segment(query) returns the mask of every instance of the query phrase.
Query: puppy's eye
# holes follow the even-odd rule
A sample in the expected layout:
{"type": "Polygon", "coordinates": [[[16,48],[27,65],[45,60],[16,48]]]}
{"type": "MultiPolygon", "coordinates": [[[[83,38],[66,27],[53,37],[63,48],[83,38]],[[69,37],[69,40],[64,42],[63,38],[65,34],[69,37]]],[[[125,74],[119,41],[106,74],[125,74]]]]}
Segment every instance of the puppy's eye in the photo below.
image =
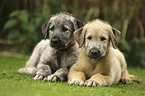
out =
{"type": "Polygon", "coordinates": [[[89,40],[91,40],[93,38],[90,36],[86,38],[89,40]]]}
{"type": "Polygon", "coordinates": [[[63,32],[65,32],[69,30],[66,26],[63,26],[62,29],[63,32]]]}
{"type": "Polygon", "coordinates": [[[51,26],[49,29],[49,30],[54,31],[54,26],[51,26]]]}
{"type": "Polygon", "coordinates": [[[105,37],[101,37],[101,41],[103,41],[107,39],[105,37]]]}

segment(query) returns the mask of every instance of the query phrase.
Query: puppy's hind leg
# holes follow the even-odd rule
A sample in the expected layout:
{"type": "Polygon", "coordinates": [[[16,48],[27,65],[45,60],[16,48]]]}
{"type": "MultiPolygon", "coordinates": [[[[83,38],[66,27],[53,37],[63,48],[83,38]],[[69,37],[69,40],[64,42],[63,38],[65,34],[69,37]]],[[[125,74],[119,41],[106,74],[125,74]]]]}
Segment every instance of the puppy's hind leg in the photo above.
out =
{"type": "Polygon", "coordinates": [[[34,50],[30,58],[26,64],[27,65],[23,68],[20,68],[18,71],[18,73],[22,74],[26,74],[31,76],[35,76],[36,74],[36,68],[39,61],[41,55],[46,46],[49,44],[49,40],[44,40],[40,41],[34,49],[34,50]]]}
{"type": "Polygon", "coordinates": [[[30,58],[26,64],[27,65],[23,68],[20,68],[18,71],[18,73],[22,74],[26,74],[30,76],[35,76],[36,70],[36,68],[34,67],[36,67],[40,57],[39,51],[37,47],[36,47],[33,52],[30,58]]]}
{"type": "Polygon", "coordinates": [[[127,70],[127,69],[122,73],[121,80],[123,84],[128,84],[134,82],[132,81],[139,83],[141,82],[141,79],[136,76],[132,75],[129,74],[127,70]]]}
{"type": "Polygon", "coordinates": [[[121,81],[123,84],[127,84],[132,83],[132,81],[129,77],[129,75],[127,69],[123,72],[122,73],[121,77],[121,81]]]}
{"type": "Polygon", "coordinates": [[[25,67],[27,68],[22,68],[18,70],[18,73],[22,74],[26,74],[33,77],[34,75],[35,77],[36,72],[36,68],[34,67],[25,67]]]}
{"type": "Polygon", "coordinates": [[[139,83],[141,82],[141,79],[136,76],[132,75],[129,74],[129,78],[133,81],[139,83]]]}
{"type": "Polygon", "coordinates": [[[33,77],[34,75],[35,77],[36,72],[36,68],[35,68],[39,60],[40,56],[37,50],[35,49],[32,54],[30,58],[26,64],[27,65],[23,68],[20,68],[18,71],[18,73],[22,74],[26,74],[33,77]]]}

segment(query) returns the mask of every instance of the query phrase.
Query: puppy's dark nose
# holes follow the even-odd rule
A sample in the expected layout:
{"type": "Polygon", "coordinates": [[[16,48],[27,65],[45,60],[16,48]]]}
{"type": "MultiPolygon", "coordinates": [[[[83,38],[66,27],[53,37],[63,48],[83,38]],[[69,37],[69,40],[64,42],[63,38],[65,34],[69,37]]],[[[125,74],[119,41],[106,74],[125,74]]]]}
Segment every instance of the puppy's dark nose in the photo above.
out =
{"type": "Polygon", "coordinates": [[[58,44],[60,42],[59,38],[55,37],[51,39],[51,42],[54,44],[58,44]]]}
{"type": "Polygon", "coordinates": [[[100,53],[98,49],[96,48],[92,48],[89,53],[90,53],[91,56],[95,58],[96,57],[98,57],[100,53]]]}

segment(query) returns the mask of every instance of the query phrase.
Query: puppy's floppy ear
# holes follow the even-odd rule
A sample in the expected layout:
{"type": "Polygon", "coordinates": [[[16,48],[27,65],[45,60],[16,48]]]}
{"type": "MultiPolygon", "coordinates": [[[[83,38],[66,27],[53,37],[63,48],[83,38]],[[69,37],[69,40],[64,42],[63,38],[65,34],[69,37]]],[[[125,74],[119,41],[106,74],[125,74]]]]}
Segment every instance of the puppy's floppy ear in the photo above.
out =
{"type": "Polygon", "coordinates": [[[48,28],[50,24],[49,23],[51,22],[47,21],[49,22],[46,22],[41,26],[42,32],[44,39],[48,38],[47,37],[48,28]]]}
{"type": "Polygon", "coordinates": [[[85,25],[85,23],[77,19],[72,18],[70,19],[73,24],[75,30],[77,30],[85,25]]]}
{"type": "Polygon", "coordinates": [[[116,44],[118,43],[120,38],[120,33],[121,35],[120,31],[114,28],[113,27],[110,33],[110,37],[113,47],[116,48],[116,44]]]}
{"type": "Polygon", "coordinates": [[[74,32],[74,36],[79,45],[79,47],[82,47],[85,41],[86,30],[85,32],[83,29],[83,27],[81,27],[81,28],[77,30],[74,32]]]}

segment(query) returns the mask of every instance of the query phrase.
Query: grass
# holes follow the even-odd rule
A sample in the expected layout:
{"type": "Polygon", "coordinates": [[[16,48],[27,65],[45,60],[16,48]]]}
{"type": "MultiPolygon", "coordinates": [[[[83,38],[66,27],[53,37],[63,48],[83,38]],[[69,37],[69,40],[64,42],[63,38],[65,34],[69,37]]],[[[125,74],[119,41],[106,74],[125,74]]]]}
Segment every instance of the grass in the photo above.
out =
{"type": "Polygon", "coordinates": [[[145,75],[145,69],[141,68],[128,68],[129,72],[132,74],[139,76],[142,80],[142,82],[138,84],[139,83],[136,83],[124,85],[120,83],[116,85],[113,85],[109,87],[101,87],[97,88],[85,87],[81,87],[73,85],[73,86],[68,85],[67,82],[62,82],[64,83],[59,82],[51,83],[52,82],[47,82],[40,80],[33,80],[32,77],[26,76],[27,75],[22,75],[17,73],[18,69],[23,67],[25,66],[25,62],[29,59],[27,58],[20,58],[5,56],[0,55],[0,96],[145,96],[145,78],[144,73],[145,75]]]}

